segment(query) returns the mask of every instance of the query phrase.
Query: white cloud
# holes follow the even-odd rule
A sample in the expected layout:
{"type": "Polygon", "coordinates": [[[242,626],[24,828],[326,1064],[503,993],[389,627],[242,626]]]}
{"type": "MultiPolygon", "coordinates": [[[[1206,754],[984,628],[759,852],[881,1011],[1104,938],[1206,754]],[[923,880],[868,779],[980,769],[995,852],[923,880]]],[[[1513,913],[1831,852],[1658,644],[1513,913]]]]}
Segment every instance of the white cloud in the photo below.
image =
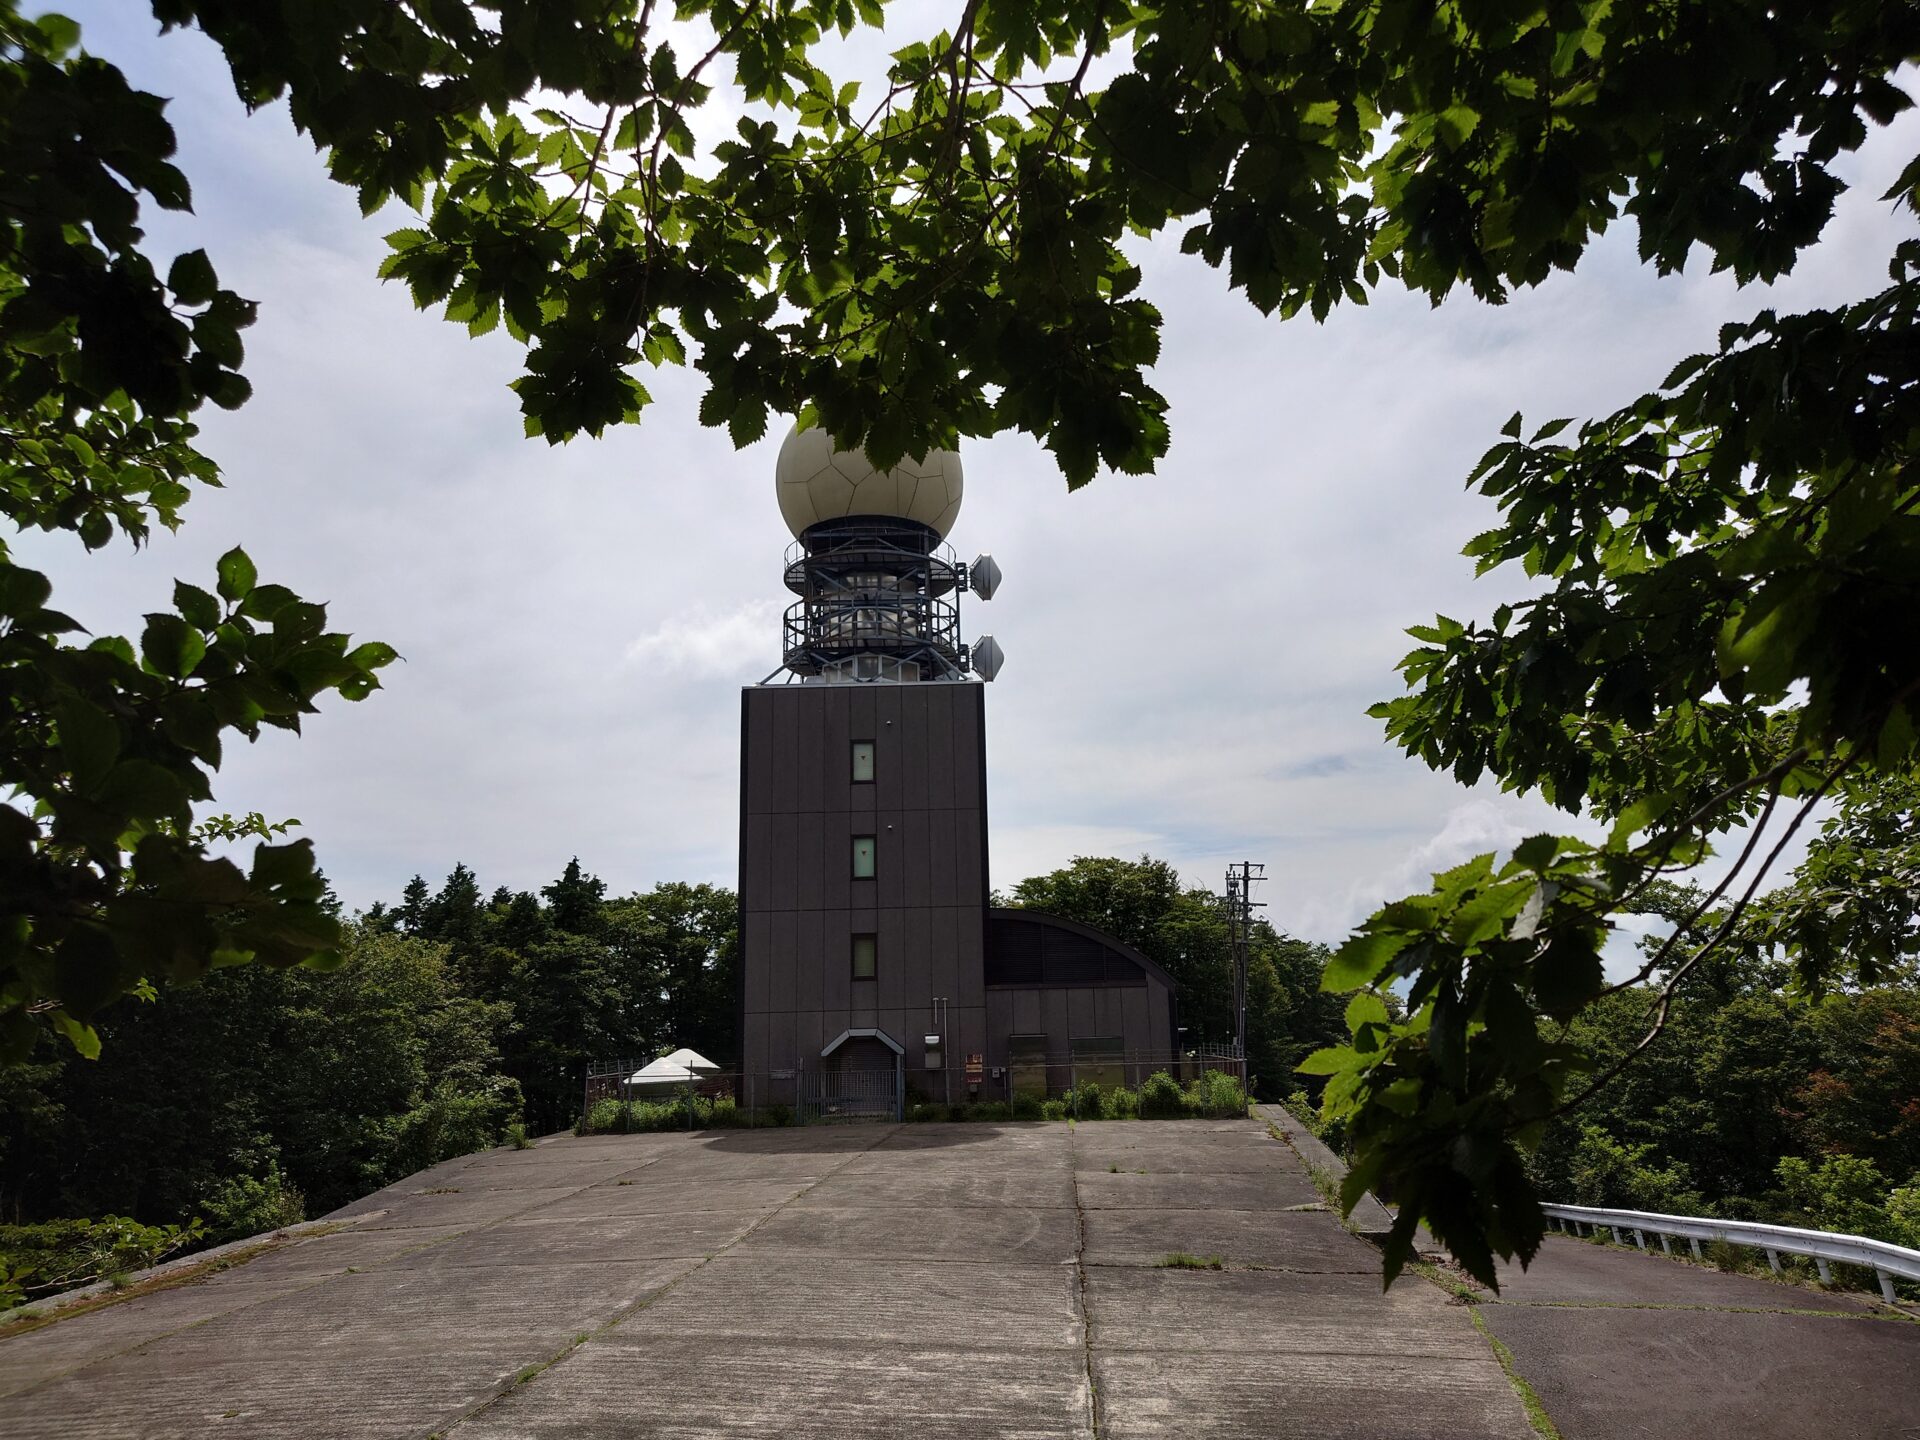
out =
{"type": "Polygon", "coordinates": [[[1352,877],[1343,887],[1308,899],[1296,909],[1296,931],[1310,938],[1335,941],[1387,900],[1429,889],[1432,876],[1490,851],[1501,861],[1519,841],[1541,832],[1564,833],[1588,828],[1537,801],[1489,792],[1458,800],[1444,811],[1436,830],[1408,846],[1397,859],[1372,872],[1352,877]]]}
{"type": "Polygon", "coordinates": [[[1498,857],[1529,836],[1540,832],[1540,825],[1522,819],[1517,805],[1479,796],[1452,808],[1440,830],[1414,850],[1398,874],[1400,879],[1412,883],[1423,882],[1435,873],[1448,870],[1475,856],[1492,852],[1498,857]]]}
{"type": "Polygon", "coordinates": [[[751,600],[721,611],[702,605],[674,615],[628,645],[625,654],[627,661],[697,676],[719,677],[739,674],[744,660],[767,653],[770,639],[778,636],[783,605],[773,600],[751,600]]]}
{"type": "Polygon", "coordinates": [[[993,886],[1007,891],[1023,879],[1065,867],[1081,856],[1116,856],[1127,859],[1162,850],[1166,836],[1135,827],[1055,824],[1003,824],[992,819],[990,798],[991,833],[989,855],[993,886]]]}

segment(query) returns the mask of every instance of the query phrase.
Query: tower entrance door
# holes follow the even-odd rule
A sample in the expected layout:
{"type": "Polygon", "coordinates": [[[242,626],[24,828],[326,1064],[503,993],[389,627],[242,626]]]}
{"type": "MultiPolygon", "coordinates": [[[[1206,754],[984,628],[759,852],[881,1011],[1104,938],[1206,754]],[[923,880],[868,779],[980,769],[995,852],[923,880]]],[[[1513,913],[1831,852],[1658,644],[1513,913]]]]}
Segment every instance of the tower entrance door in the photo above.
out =
{"type": "Polygon", "coordinates": [[[872,1028],[846,1031],[822,1050],[819,1067],[805,1070],[799,1078],[799,1117],[802,1124],[846,1120],[898,1120],[904,1117],[904,1047],[883,1031],[872,1028]]]}

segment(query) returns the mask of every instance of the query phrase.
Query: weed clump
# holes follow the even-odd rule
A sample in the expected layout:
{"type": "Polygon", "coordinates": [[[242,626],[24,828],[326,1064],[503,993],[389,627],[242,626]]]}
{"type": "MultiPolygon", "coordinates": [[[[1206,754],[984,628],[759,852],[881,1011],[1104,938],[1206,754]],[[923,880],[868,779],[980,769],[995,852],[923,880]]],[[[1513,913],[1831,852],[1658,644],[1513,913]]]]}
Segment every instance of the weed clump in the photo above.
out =
{"type": "Polygon", "coordinates": [[[1186,1112],[1186,1097],[1177,1081],[1167,1071],[1158,1071],[1151,1074],[1139,1089],[1139,1115],[1145,1119],[1177,1118],[1186,1112]]]}
{"type": "Polygon", "coordinates": [[[644,1133],[692,1129],[719,1129],[786,1126],[793,1124],[793,1111],[786,1105],[769,1105],[750,1111],[742,1108],[732,1095],[714,1097],[694,1096],[690,1105],[685,1096],[625,1102],[611,1097],[596,1102],[575,1124],[575,1135],[644,1133]]]}
{"type": "Polygon", "coordinates": [[[1225,1269],[1223,1257],[1216,1255],[1201,1256],[1185,1252],[1173,1252],[1164,1256],[1156,1263],[1158,1268],[1192,1269],[1197,1270],[1221,1270],[1225,1269]]]}
{"type": "Polygon", "coordinates": [[[948,1105],[935,1102],[910,1103],[905,1118],[911,1122],[1016,1120],[1021,1121],[1174,1119],[1199,1117],[1230,1118],[1247,1114],[1247,1094],[1237,1077],[1222,1071],[1206,1072],[1183,1085],[1165,1070],[1151,1074],[1138,1091],[1121,1086],[1104,1087],[1090,1080],[1054,1099],[1033,1090],[1017,1091],[1011,1102],[973,1102],[948,1105]]]}

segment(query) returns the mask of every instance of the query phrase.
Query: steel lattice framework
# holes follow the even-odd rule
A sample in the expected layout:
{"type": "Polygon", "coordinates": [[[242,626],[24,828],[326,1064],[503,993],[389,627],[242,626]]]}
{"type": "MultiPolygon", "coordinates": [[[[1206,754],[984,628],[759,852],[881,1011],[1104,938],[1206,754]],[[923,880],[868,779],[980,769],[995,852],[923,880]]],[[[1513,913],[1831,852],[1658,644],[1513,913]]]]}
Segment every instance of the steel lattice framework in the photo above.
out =
{"type": "Polygon", "coordinates": [[[968,572],[930,526],[898,517],[852,516],[815,523],[788,549],[784,583],[800,599],[785,611],[783,626],[784,668],[804,680],[948,680],[964,678],[969,670],[968,648],[960,642],[957,596],[968,588],[968,572]]]}

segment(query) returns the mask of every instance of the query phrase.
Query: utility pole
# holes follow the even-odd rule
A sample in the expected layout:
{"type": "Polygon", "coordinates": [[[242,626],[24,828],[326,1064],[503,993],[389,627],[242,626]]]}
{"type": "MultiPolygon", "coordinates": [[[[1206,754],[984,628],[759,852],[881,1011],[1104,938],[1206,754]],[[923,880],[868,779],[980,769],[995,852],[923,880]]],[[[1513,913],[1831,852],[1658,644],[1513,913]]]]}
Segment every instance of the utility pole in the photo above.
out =
{"type": "Polygon", "coordinates": [[[1225,904],[1233,969],[1233,996],[1235,1027],[1235,1054],[1244,1064],[1246,1057],[1246,1008],[1249,941],[1254,908],[1264,908],[1264,903],[1251,900],[1252,886],[1264,881],[1264,864],[1243,861],[1227,868],[1225,904]]]}

